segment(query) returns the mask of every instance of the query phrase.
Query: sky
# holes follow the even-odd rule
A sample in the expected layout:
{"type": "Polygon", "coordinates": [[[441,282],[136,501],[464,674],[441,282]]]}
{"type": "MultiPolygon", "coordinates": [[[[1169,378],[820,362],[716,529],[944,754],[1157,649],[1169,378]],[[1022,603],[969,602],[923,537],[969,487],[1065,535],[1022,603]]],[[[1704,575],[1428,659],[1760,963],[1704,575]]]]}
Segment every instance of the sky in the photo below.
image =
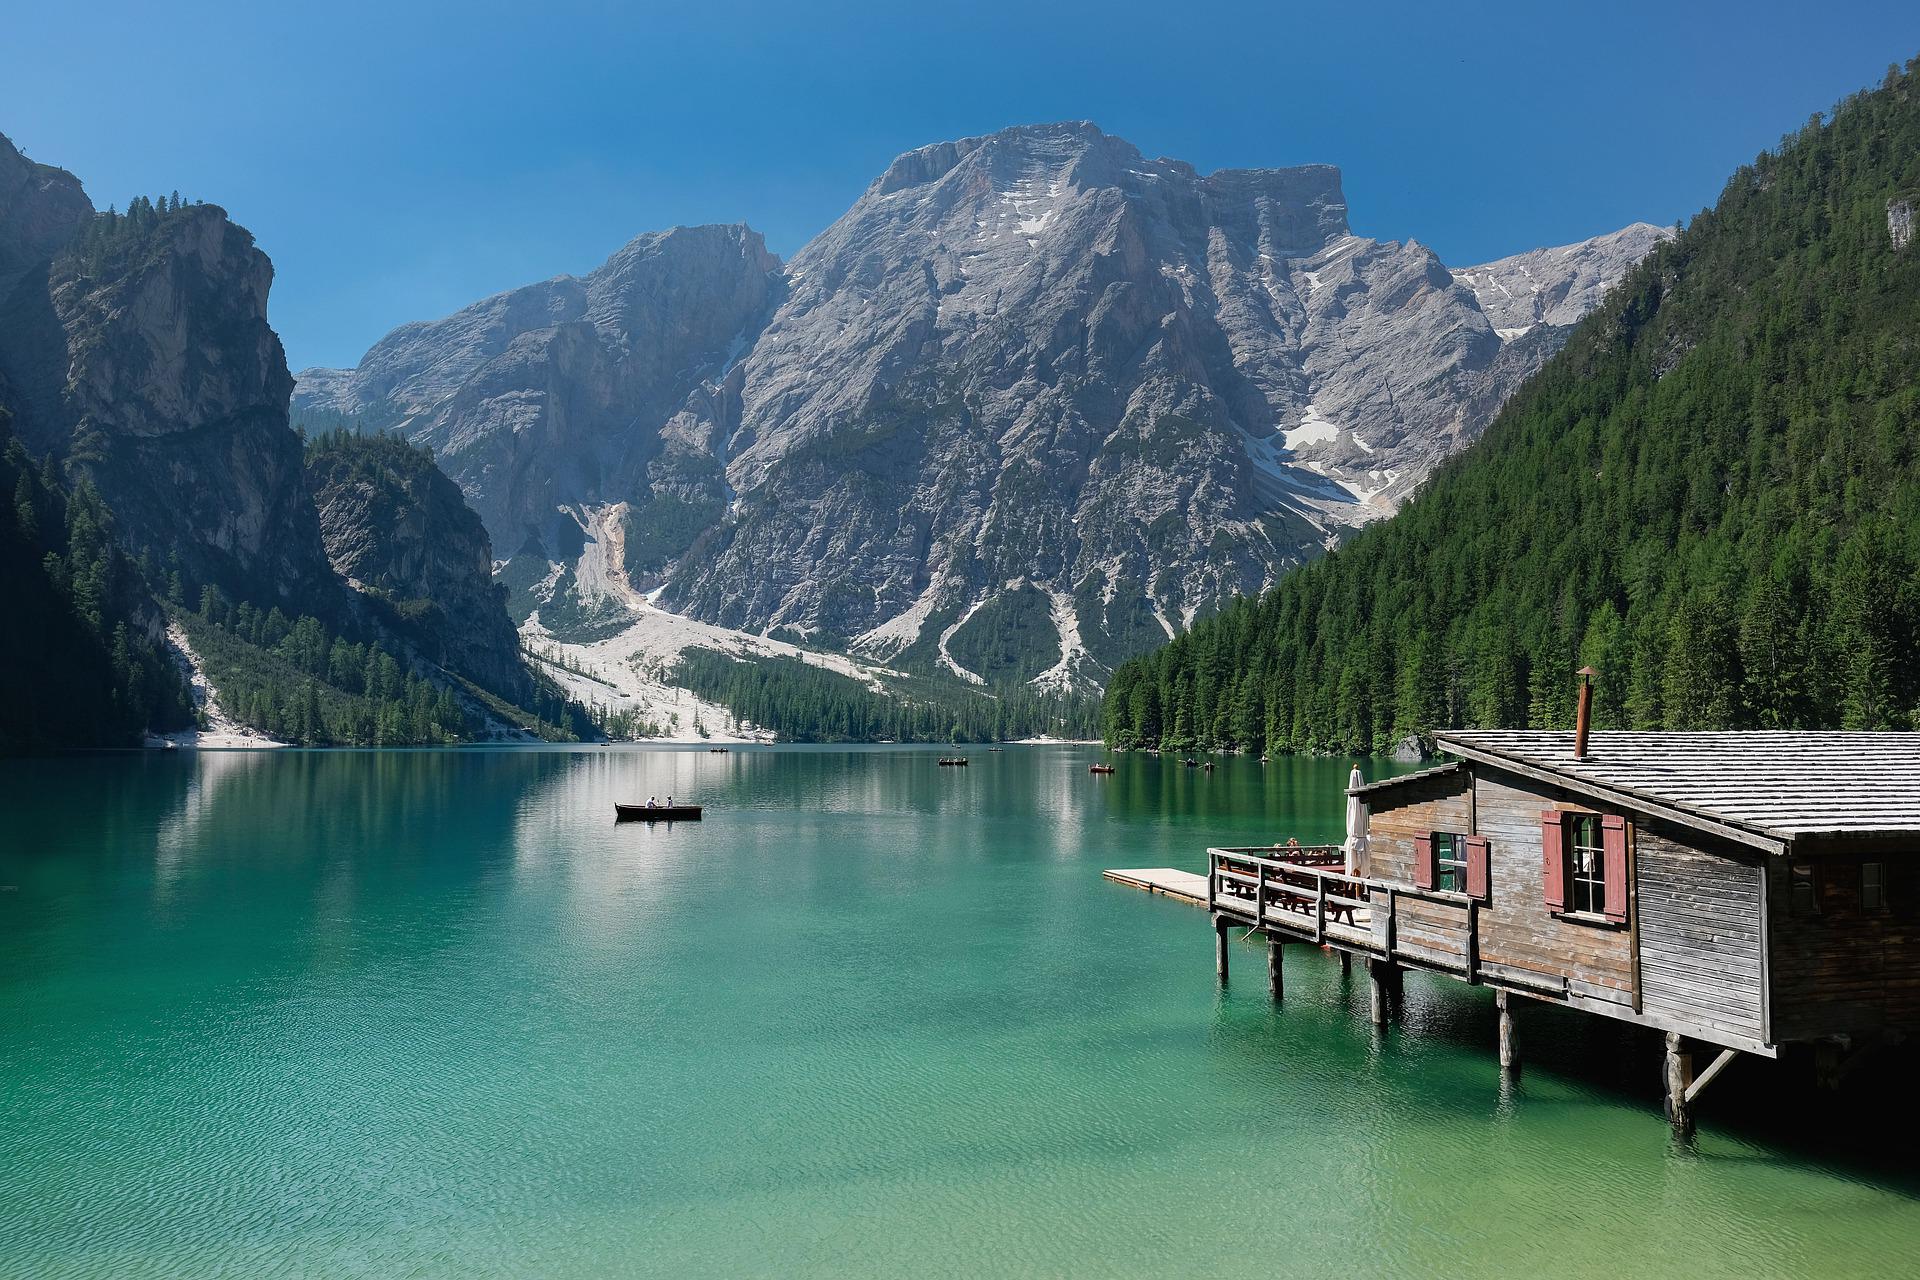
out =
{"type": "Polygon", "coordinates": [[[1450,3],[1013,2],[608,3],[167,3],[96,0],[86,5],[27,4],[0,19],[8,47],[0,89],[0,129],[32,158],[73,170],[100,207],[173,190],[225,206],[276,263],[270,313],[294,367],[349,364],[395,324],[443,315],[492,292],[564,272],[585,273],[634,235],[678,224],[746,221],[787,257],[843,212],[900,151],[1017,124],[1077,118],[1201,169],[1338,164],[1357,234],[1422,241],[1456,267],[1602,233],[1637,220],[1671,224],[1712,203],[1730,172],[1823,109],[1920,52],[1919,3],[1450,3]]]}

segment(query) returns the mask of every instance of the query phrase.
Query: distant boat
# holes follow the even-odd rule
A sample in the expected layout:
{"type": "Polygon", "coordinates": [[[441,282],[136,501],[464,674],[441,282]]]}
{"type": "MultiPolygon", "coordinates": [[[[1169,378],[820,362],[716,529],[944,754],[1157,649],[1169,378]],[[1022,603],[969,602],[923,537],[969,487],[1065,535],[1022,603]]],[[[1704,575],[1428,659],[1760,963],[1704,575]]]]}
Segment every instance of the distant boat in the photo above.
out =
{"type": "Polygon", "coordinates": [[[954,758],[943,758],[939,759],[938,764],[944,767],[966,767],[970,763],[966,757],[956,757],[954,758]]]}
{"type": "Polygon", "coordinates": [[[702,805],[654,806],[615,803],[616,821],[695,821],[702,819],[702,805]]]}
{"type": "Polygon", "coordinates": [[[1113,774],[1115,771],[1115,767],[1107,764],[1093,764],[1088,767],[1091,774],[1113,774]]]}
{"type": "Polygon", "coordinates": [[[1188,768],[1199,768],[1200,762],[1193,758],[1187,758],[1181,763],[1188,768]]]}
{"type": "Polygon", "coordinates": [[[709,753],[727,753],[730,749],[725,746],[714,746],[708,748],[709,753]]]}

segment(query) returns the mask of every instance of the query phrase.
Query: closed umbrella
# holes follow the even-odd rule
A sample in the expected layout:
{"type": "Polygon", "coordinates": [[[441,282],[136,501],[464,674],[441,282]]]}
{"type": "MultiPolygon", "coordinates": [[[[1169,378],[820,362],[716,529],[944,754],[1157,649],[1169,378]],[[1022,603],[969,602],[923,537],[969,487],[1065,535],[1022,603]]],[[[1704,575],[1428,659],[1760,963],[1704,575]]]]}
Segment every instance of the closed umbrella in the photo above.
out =
{"type": "MultiPolygon", "coordinates": [[[[1366,875],[1367,836],[1369,816],[1366,802],[1358,795],[1349,794],[1347,806],[1347,837],[1345,843],[1345,871],[1352,875],[1366,875]]],[[[1364,785],[1364,777],[1356,765],[1351,771],[1348,785],[1349,791],[1364,785]]]]}

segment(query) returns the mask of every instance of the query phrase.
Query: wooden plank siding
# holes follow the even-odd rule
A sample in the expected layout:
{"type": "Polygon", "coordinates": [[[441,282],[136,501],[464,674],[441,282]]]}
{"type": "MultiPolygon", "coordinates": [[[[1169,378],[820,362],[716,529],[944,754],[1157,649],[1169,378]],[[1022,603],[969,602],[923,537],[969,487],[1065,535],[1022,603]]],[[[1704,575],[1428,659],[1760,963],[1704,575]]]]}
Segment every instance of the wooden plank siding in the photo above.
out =
{"type": "MultiPolygon", "coordinates": [[[[1369,815],[1367,868],[1370,876],[1411,886],[1414,882],[1415,838],[1438,830],[1470,834],[1471,804],[1467,775],[1461,770],[1414,779],[1390,793],[1393,807],[1369,815]]],[[[1443,965],[1460,962],[1466,913],[1456,906],[1408,898],[1400,901],[1396,915],[1396,944],[1416,958],[1443,965]]]]}
{"type": "Polygon", "coordinates": [[[1546,902],[1542,866],[1542,810],[1593,811],[1570,795],[1478,767],[1473,772],[1478,831],[1489,838],[1491,897],[1481,914],[1483,956],[1489,961],[1530,972],[1564,977],[1571,992],[1629,1006],[1633,1003],[1633,949],[1628,928],[1550,912],[1546,902]]]}
{"type": "Polygon", "coordinates": [[[1844,842],[1797,842],[1791,861],[1814,867],[1820,911],[1811,916],[1796,912],[1791,898],[1789,859],[1776,859],[1769,869],[1769,929],[1773,1034],[1776,1040],[1804,1040],[1836,1035],[1868,1036],[1920,1028],[1920,888],[1920,850],[1855,852],[1844,842]],[[1887,907],[1876,912],[1864,909],[1861,894],[1861,863],[1878,860],[1889,879],[1887,907]]]}
{"type": "Polygon", "coordinates": [[[1643,820],[1636,825],[1634,851],[1642,1008],[1649,1013],[1694,1022],[1757,1041],[1766,1039],[1763,999],[1762,915],[1764,892],[1762,854],[1657,821],[1643,820]]]}
{"type": "MultiPolygon", "coordinates": [[[[1536,983],[1563,982],[1569,995],[1637,1021],[1690,1026],[1698,1036],[1750,1043],[1764,1041],[1761,856],[1757,852],[1630,811],[1629,866],[1633,887],[1625,924],[1549,910],[1543,882],[1542,811],[1624,813],[1621,809],[1596,806],[1574,792],[1478,763],[1468,769],[1370,793],[1369,868],[1375,878],[1413,885],[1416,838],[1436,831],[1485,836],[1489,846],[1489,895],[1478,911],[1478,956],[1485,977],[1536,983]]],[[[1415,958],[1458,963],[1462,948],[1466,912],[1446,904],[1407,899],[1400,904],[1397,939],[1415,958]]]]}

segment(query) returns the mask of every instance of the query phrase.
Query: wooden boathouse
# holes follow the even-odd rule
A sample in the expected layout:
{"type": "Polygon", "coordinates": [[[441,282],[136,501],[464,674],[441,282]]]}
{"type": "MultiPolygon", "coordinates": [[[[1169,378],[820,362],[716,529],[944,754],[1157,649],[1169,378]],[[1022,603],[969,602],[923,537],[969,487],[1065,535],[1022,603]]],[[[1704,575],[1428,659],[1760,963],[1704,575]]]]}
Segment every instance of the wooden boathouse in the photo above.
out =
{"type": "Polygon", "coordinates": [[[1225,981],[1229,930],[1250,927],[1268,939],[1271,991],[1281,996],[1283,944],[1306,940],[1366,961],[1375,1023],[1386,1022],[1406,967],[1441,973],[1496,991],[1501,1066],[1516,1065],[1514,997],[1551,1002],[1665,1032],[1665,1106],[1676,1128],[1690,1129],[1693,1100],[1740,1053],[1776,1057],[1786,1045],[1813,1045],[1824,1080],[1835,1081],[1862,1052],[1920,1029],[1920,733],[1801,732],[1585,732],[1487,731],[1437,734],[1452,763],[1350,789],[1367,807],[1363,847],[1210,849],[1207,900],[1216,931],[1218,974],[1225,981]],[[1695,1048],[1716,1054],[1696,1076],[1695,1048]]]}

